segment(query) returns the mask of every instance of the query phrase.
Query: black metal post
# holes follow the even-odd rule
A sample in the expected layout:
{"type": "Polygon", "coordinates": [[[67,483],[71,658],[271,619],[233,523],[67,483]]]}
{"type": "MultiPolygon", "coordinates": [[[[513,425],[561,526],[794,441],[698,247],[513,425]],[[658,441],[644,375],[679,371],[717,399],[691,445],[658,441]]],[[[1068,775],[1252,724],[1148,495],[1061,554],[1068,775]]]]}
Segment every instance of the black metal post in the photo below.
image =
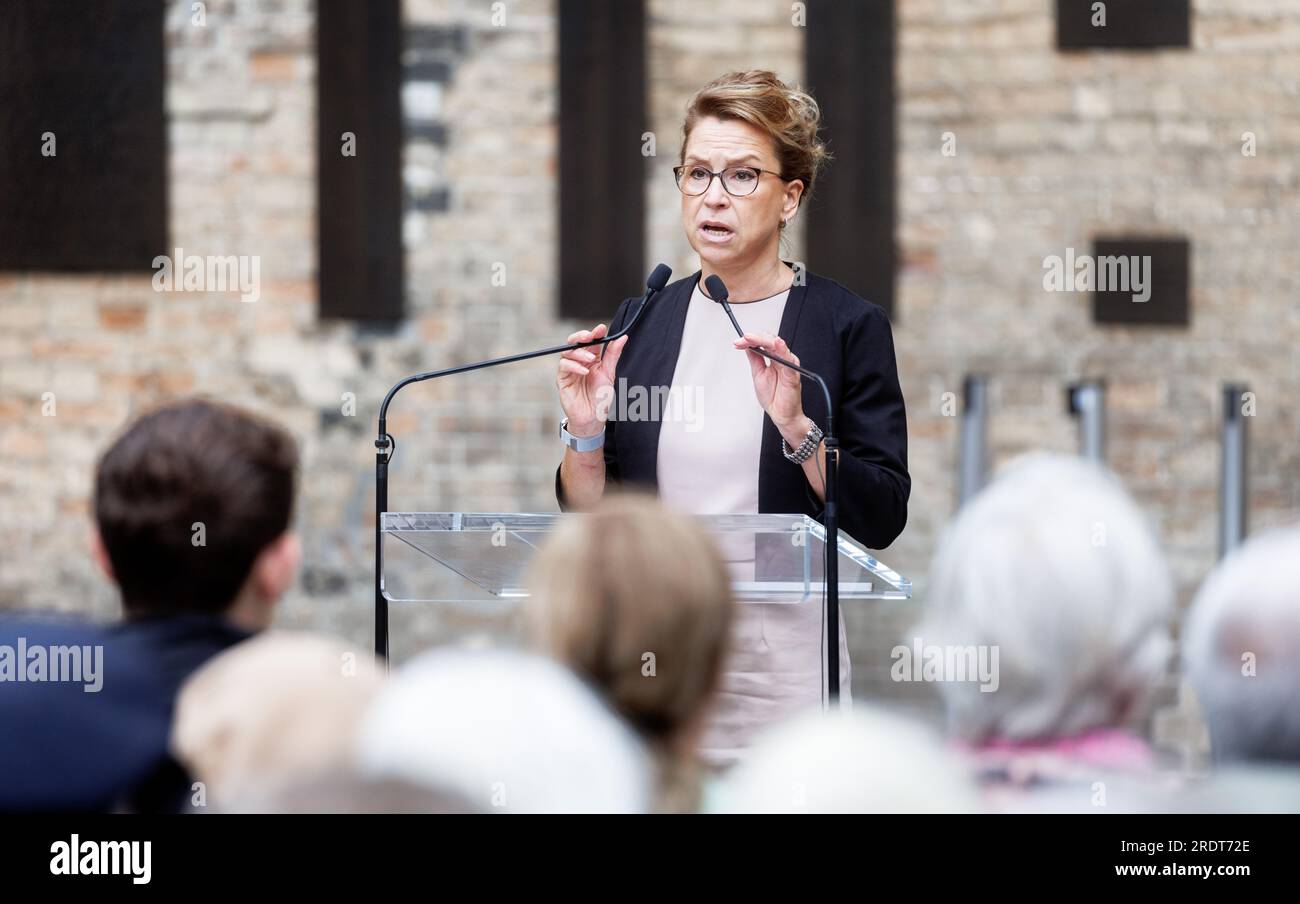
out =
{"type": "Polygon", "coordinates": [[[376,442],[376,509],[375,532],[375,654],[386,662],[389,652],[388,617],[388,603],[384,592],[383,563],[383,519],[388,507],[388,463],[391,456],[392,438],[386,432],[382,418],[376,442]]]}
{"type": "Polygon", "coordinates": [[[838,476],[839,454],[838,440],[833,434],[824,437],[826,466],[825,477],[825,497],[824,525],[826,536],[827,559],[825,564],[827,624],[827,668],[828,698],[833,707],[840,696],[839,639],[838,556],[838,476]]]}
{"type": "MultiPolygon", "coordinates": [[[[834,404],[825,380],[817,373],[760,348],[751,348],[753,352],[815,381],[822,392],[826,407],[826,429],[823,436],[826,463],[824,492],[825,498],[823,522],[827,552],[825,567],[827,622],[827,686],[828,698],[832,703],[839,700],[839,637],[838,626],[839,610],[838,587],[838,474],[839,452],[834,416],[834,404]]],[[[709,277],[705,282],[713,300],[723,308],[738,336],[743,338],[745,334],[728,302],[726,286],[717,275],[709,277]]]]}

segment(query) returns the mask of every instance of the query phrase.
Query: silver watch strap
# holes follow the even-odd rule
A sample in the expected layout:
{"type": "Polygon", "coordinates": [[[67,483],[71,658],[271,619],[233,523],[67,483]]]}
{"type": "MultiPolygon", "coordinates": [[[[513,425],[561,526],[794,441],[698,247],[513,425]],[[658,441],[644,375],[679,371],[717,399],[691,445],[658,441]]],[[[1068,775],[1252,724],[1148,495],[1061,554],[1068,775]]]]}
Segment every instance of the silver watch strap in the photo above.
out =
{"type": "Polygon", "coordinates": [[[566,417],[560,423],[560,436],[567,447],[579,452],[591,452],[604,447],[605,431],[603,427],[598,434],[588,437],[580,437],[572,434],[567,430],[568,418],[566,417]]]}

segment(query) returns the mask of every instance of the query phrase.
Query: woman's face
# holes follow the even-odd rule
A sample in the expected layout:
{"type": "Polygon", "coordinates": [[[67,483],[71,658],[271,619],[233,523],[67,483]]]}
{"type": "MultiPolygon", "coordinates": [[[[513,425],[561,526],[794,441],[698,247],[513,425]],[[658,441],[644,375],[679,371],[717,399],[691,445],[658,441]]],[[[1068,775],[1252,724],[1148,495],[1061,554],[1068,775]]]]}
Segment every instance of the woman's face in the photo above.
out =
{"type": "Polygon", "coordinates": [[[723,187],[721,178],[714,178],[705,193],[695,196],[682,194],[682,224],[691,246],[712,270],[731,270],[758,262],[777,253],[781,221],[794,216],[803,187],[801,180],[786,182],[771,173],[781,173],[772,139],[764,132],[744,121],[706,117],[699,120],[688,137],[683,162],[686,167],[700,166],[712,172],[720,172],[730,166],[745,165],[765,170],[752,194],[739,197],[729,194],[723,187]],[[706,224],[720,228],[707,229],[706,224]]]}

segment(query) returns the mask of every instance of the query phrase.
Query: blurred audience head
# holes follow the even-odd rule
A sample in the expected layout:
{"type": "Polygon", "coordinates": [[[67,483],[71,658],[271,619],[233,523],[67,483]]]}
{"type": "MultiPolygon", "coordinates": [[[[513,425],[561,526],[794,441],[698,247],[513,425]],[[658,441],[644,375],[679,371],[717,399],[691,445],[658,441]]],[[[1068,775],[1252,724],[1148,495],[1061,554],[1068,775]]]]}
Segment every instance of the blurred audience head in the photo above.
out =
{"type": "Polygon", "coordinates": [[[860,708],[841,712],[809,711],[766,731],[757,739],[747,758],[728,775],[711,810],[747,813],[913,813],[978,812],[980,800],[961,763],[946,750],[937,736],[913,721],[876,709],[860,708]]]}
{"type": "Polygon", "coordinates": [[[360,775],[354,770],[344,768],[310,775],[279,785],[241,795],[220,805],[217,812],[247,814],[413,814],[464,815],[484,812],[471,806],[463,797],[421,784],[399,779],[371,778],[360,775]]]}
{"type": "Polygon", "coordinates": [[[287,784],[303,782],[350,764],[359,722],[381,686],[381,672],[371,654],[328,638],[305,634],[271,631],[233,647],[208,662],[187,681],[178,697],[172,739],[173,753],[195,778],[204,783],[209,801],[219,804],[265,794],[287,784]]]}
{"type": "Polygon", "coordinates": [[[293,439],[275,424],[229,405],[200,398],[165,405],[135,420],[100,458],[95,481],[94,506],[97,531],[94,550],[102,568],[119,585],[127,617],[166,616],[187,613],[222,615],[251,631],[269,625],[273,604],[293,582],[300,556],[298,541],[290,531],[298,453],[293,439]]]}
{"type": "Polygon", "coordinates": [[[463,799],[476,811],[523,813],[578,812],[646,812],[649,808],[653,788],[646,756],[637,738],[582,681],[557,663],[532,655],[513,651],[444,649],[424,653],[399,670],[387,683],[364,720],[358,741],[358,769],[368,779],[409,781],[463,799]]]}
{"type": "Polygon", "coordinates": [[[1164,672],[1170,649],[1167,624],[1172,602],[1172,585],[1159,545],[1133,502],[1112,474],[1083,459],[1036,454],[1017,461],[963,509],[941,537],[933,562],[924,621],[917,633],[926,646],[985,649],[996,656],[996,681],[992,687],[975,681],[938,681],[953,735],[970,742],[1042,740],[1122,727],[1140,715],[1164,672]]]}
{"type": "Polygon", "coordinates": [[[1208,577],[1192,604],[1185,629],[1183,654],[1188,673],[1210,733],[1212,753],[1217,762],[1300,762],[1300,526],[1256,535],[1221,563],[1208,577]]]}
{"type": "Polygon", "coordinates": [[[671,762],[693,757],[697,737],[720,677],[734,611],[728,572],[707,531],[687,515],[669,510],[649,496],[622,494],[607,497],[593,512],[573,517],[558,529],[535,561],[529,584],[531,593],[526,612],[533,643],[589,681],[640,734],[671,762]]]}

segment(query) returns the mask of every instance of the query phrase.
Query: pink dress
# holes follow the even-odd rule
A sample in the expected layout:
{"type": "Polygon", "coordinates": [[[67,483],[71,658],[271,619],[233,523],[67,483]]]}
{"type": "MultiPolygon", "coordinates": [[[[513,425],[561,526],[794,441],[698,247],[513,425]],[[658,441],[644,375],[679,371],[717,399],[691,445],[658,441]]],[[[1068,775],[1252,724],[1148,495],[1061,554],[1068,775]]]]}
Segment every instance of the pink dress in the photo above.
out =
{"type": "Polygon", "coordinates": [[[1158,794],[1171,792],[1179,780],[1176,775],[1160,772],[1151,748],[1141,738],[1120,729],[1096,728],[1078,735],[1019,741],[996,738],[974,745],[957,741],[952,747],[964,758],[980,786],[986,808],[999,812],[1142,812],[1168,808],[1170,798],[1161,799],[1158,794]]]}
{"type": "MultiPolygon", "coordinates": [[[[764,413],[755,396],[747,355],[731,346],[737,336],[724,311],[697,287],[689,304],[670,396],[677,395],[678,403],[666,407],[658,447],[658,481],[661,500],[673,507],[696,514],[742,514],[758,512],[758,475],[764,413]]],[[[720,691],[702,743],[704,758],[714,766],[728,766],[740,759],[758,731],[792,714],[822,705],[825,698],[824,607],[817,599],[803,604],[755,603],[740,601],[720,691]]],[[[731,306],[745,332],[778,332],[788,292],[761,300],[731,306]]],[[[747,548],[721,549],[736,577],[743,578],[747,566],[752,577],[753,542],[747,548]]],[[[850,704],[850,666],[842,616],[840,628],[840,681],[842,706],[850,704]]]]}

